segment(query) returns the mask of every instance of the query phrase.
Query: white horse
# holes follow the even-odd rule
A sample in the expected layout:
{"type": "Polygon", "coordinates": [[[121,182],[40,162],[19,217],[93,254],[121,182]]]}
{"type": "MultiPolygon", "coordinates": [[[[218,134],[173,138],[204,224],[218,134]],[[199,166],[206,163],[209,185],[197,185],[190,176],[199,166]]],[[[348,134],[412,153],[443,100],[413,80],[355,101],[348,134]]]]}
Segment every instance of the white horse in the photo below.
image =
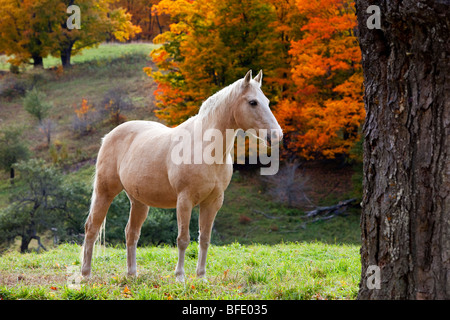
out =
{"type": "Polygon", "coordinates": [[[265,129],[272,133],[272,139],[279,141],[282,137],[282,130],[269,108],[269,101],[261,91],[262,71],[253,79],[249,70],[246,76],[208,98],[202,105],[198,114],[175,128],[170,128],[154,121],[130,121],[117,127],[104,137],[97,160],[94,187],[90,212],[85,225],[85,237],[83,249],[82,276],[90,277],[93,246],[111,203],[121,191],[125,190],[131,204],[129,220],[125,229],[126,239],[128,275],[136,275],[136,248],[142,225],[148,214],[149,206],[164,208],[176,208],[178,228],[177,244],[178,248],[178,261],[175,272],[177,280],[184,280],[184,265],[185,251],[190,241],[189,226],[192,208],[199,204],[199,252],[196,273],[198,277],[203,277],[206,272],[205,266],[211,231],[216,214],[223,204],[224,192],[229,184],[232,174],[232,164],[230,151],[235,139],[215,139],[213,143],[222,145],[215,150],[224,150],[221,163],[194,163],[195,151],[190,163],[174,163],[171,155],[173,150],[179,143],[175,137],[179,137],[181,131],[191,133],[189,143],[195,147],[206,148],[206,143],[201,140],[203,135],[195,134],[195,128],[201,128],[203,133],[211,129],[219,131],[225,136],[227,129],[257,130],[265,129]]]}

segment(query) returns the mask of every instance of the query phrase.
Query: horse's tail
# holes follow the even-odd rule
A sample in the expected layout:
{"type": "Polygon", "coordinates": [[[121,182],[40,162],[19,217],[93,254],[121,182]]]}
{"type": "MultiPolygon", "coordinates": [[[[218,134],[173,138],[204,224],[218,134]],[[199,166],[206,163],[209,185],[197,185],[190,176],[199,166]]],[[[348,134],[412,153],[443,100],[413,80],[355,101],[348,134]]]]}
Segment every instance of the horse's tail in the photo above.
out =
{"type": "MultiPolygon", "coordinates": [[[[97,237],[95,241],[94,249],[96,253],[96,257],[98,257],[100,249],[103,249],[102,255],[105,256],[106,240],[106,215],[101,226],[97,237]]],[[[95,172],[92,178],[93,182],[93,188],[90,206],[89,211],[87,217],[85,221],[85,226],[92,213],[93,215],[95,201],[97,197],[97,181],[96,174],[95,172]]],[[[80,259],[82,265],[83,263],[83,259],[84,255],[83,255],[85,244],[86,239],[84,239],[82,249],[80,253],[80,259]]]]}

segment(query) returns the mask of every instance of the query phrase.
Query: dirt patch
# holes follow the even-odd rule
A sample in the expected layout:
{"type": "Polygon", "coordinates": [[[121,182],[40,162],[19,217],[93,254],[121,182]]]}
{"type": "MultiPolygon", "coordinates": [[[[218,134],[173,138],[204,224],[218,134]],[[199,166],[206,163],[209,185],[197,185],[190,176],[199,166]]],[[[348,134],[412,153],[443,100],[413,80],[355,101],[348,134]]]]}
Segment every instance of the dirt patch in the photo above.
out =
{"type": "Polygon", "coordinates": [[[13,286],[27,286],[31,285],[35,286],[38,285],[59,284],[63,284],[67,282],[69,275],[63,273],[42,275],[42,273],[38,274],[32,273],[0,273],[0,285],[5,285],[10,287],[13,286]]]}

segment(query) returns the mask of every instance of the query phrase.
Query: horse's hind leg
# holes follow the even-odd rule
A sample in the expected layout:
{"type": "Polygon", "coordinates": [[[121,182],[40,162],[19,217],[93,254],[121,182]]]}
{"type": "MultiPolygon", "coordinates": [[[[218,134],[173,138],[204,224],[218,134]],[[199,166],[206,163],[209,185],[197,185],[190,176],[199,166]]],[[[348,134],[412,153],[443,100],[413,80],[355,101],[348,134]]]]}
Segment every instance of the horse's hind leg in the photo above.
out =
{"type": "Polygon", "coordinates": [[[94,189],[91,204],[90,212],[85,224],[85,238],[83,246],[83,259],[81,272],[84,277],[89,277],[91,272],[91,264],[93,248],[95,242],[97,238],[102,224],[106,216],[108,210],[114,198],[122,189],[121,185],[117,183],[111,184],[107,189],[105,183],[100,182],[97,177],[96,181],[94,184],[94,189]]]}
{"type": "Polygon", "coordinates": [[[142,225],[147,217],[149,208],[148,206],[130,198],[131,206],[129,221],[128,222],[125,229],[126,238],[127,254],[127,261],[128,275],[132,276],[136,275],[137,268],[136,265],[136,251],[137,243],[139,238],[142,225]]]}

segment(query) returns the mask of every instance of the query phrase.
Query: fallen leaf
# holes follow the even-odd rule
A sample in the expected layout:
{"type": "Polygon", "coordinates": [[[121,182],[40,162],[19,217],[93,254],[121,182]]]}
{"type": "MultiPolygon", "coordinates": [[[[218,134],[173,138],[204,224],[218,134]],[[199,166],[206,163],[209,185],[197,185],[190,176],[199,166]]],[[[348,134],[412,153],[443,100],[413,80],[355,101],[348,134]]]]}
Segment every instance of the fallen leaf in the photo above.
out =
{"type": "Polygon", "coordinates": [[[131,292],[127,286],[126,285],[123,291],[124,294],[131,294],[131,292]]]}
{"type": "Polygon", "coordinates": [[[50,289],[53,290],[58,290],[58,288],[54,286],[51,286],[50,289]]]}

